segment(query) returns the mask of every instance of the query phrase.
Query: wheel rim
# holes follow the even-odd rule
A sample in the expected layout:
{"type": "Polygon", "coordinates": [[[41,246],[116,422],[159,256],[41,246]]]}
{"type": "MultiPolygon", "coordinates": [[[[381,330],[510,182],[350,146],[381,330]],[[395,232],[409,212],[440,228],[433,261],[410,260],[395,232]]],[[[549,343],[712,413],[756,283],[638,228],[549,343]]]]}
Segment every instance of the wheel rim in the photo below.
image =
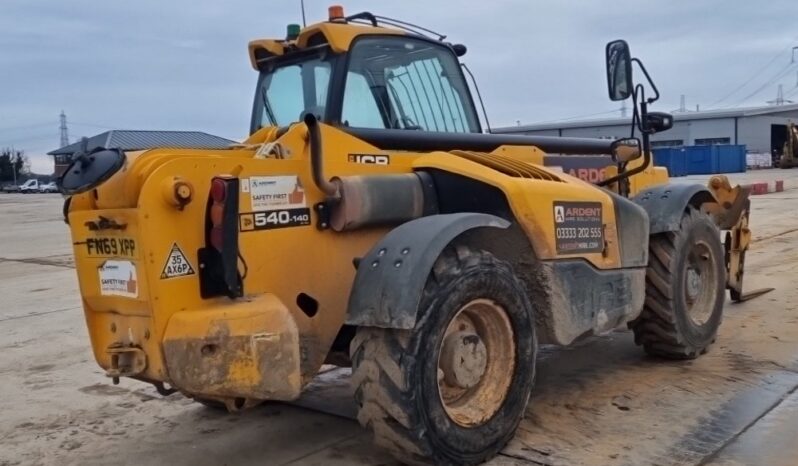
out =
{"type": "Polygon", "coordinates": [[[684,278],[684,296],[690,319],[697,325],[703,325],[708,321],[712,314],[714,307],[717,290],[716,264],[710,246],[702,240],[692,245],[688,253],[684,278]]]}
{"type": "Polygon", "coordinates": [[[493,301],[486,299],[476,299],[461,307],[449,324],[439,347],[437,371],[439,395],[445,411],[452,421],[464,427],[478,426],[492,418],[502,405],[509,390],[516,363],[515,337],[509,317],[504,309],[493,301]]]}

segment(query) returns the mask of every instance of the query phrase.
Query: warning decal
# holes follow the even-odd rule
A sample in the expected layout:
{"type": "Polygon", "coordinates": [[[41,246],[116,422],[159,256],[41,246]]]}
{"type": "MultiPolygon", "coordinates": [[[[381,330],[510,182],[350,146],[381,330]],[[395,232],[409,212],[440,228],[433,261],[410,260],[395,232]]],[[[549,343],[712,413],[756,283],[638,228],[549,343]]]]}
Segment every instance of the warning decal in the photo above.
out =
{"type": "Polygon", "coordinates": [[[196,274],[194,270],[187,258],[180,248],[177,243],[173,243],[172,247],[167,258],[166,263],[161,274],[160,278],[165,279],[174,278],[196,274]]]}
{"type": "Polygon", "coordinates": [[[249,186],[251,198],[252,211],[265,211],[299,209],[306,208],[306,203],[304,190],[296,174],[288,176],[250,177],[249,186]]]}
{"type": "Polygon", "coordinates": [[[558,254],[571,254],[597,252],[603,251],[604,247],[602,212],[602,204],[598,202],[554,202],[553,206],[554,212],[556,247],[558,254]]]}
{"type": "Polygon", "coordinates": [[[101,295],[108,296],[120,296],[134,298],[138,297],[137,275],[135,265],[130,261],[106,260],[98,269],[100,289],[101,295]]]}

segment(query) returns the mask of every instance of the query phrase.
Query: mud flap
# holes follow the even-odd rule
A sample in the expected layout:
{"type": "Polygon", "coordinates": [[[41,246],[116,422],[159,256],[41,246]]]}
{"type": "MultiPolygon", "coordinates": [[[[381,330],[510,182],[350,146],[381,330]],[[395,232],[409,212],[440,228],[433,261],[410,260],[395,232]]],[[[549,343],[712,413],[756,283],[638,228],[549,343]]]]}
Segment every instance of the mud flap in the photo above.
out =
{"type": "Polygon", "coordinates": [[[428,275],[441,252],[451,241],[464,232],[472,229],[485,227],[506,229],[511,223],[493,215],[477,213],[457,213],[423,217],[403,224],[391,231],[360,260],[349,301],[346,325],[412,329],[416,321],[416,312],[428,275]]]}

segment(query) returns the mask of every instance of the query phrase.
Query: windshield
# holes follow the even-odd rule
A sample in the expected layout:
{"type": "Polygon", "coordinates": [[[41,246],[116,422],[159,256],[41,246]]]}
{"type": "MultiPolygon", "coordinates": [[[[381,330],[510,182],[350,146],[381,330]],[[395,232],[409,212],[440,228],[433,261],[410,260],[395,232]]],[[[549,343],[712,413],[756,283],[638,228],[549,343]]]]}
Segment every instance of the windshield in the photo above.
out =
{"type": "Polygon", "coordinates": [[[258,127],[271,126],[285,126],[301,120],[307,112],[314,113],[320,120],[324,117],[331,70],[330,63],[317,57],[305,61],[283,64],[262,72],[259,81],[256,97],[256,115],[258,127]]]}
{"type": "Polygon", "coordinates": [[[404,129],[443,132],[478,132],[478,122],[459,64],[451,50],[442,45],[404,36],[363,38],[357,41],[351,53],[345,88],[341,121],[345,126],[375,128],[404,129]]]}

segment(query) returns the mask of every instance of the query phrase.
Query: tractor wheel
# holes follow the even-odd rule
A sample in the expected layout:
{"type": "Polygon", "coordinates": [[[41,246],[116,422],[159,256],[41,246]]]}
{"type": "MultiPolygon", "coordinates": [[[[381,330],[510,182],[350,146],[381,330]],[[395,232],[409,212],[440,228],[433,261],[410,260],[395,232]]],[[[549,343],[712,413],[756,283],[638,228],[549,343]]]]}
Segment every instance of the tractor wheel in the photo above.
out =
{"type": "Polygon", "coordinates": [[[508,264],[485,252],[472,251],[464,247],[449,247],[438,259],[426,283],[419,307],[415,327],[411,330],[360,327],[350,346],[353,371],[352,381],[359,409],[358,421],[373,432],[377,444],[387,449],[403,462],[442,465],[467,465],[480,463],[494,456],[512,437],[523,415],[533,384],[537,343],[535,335],[533,310],[524,288],[508,264]]]}
{"type": "Polygon", "coordinates": [[[726,278],[725,274],[724,253],[719,231],[710,217],[691,207],[683,216],[679,230],[653,235],[650,240],[649,261],[646,276],[646,293],[644,309],[639,317],[629,324],[635,335],[635,343],[643,345],[646,352],[652,355],[673,359],[692,359],[706,352],[708,346],[714,342],[721,321],[725,295],[726,278]]]}

